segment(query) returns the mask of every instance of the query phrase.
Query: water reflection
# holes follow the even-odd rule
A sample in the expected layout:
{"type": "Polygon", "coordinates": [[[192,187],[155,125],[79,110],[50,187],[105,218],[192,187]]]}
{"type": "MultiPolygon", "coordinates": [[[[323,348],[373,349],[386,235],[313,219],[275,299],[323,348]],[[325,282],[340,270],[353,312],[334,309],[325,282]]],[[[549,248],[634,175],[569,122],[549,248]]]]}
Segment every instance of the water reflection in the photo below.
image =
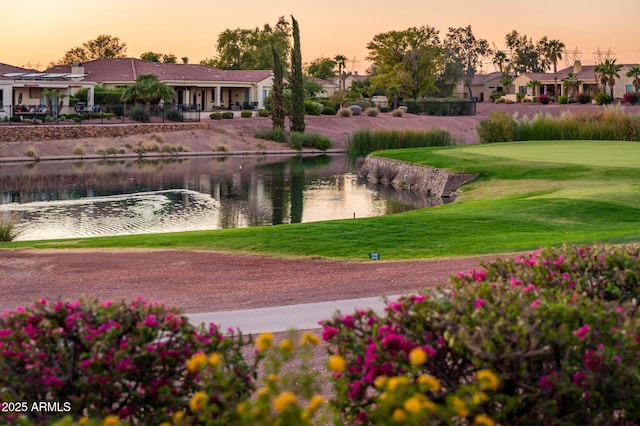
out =
{"type": "Polygon", "coordinates": [[[385,215],[429,206],[440,201],[409,192],[371,186],[358,179],[356,170],[346,156],[288,157],[265,156],[255,157],[228,156],[220,158],[198,158],[149,161],[53,162],[25,164],[0,165],[0,212],[19,212],[22,220],[17,227],[23,231],[19,239],[24,240],[214,229],[244,227],[385,215]]]}

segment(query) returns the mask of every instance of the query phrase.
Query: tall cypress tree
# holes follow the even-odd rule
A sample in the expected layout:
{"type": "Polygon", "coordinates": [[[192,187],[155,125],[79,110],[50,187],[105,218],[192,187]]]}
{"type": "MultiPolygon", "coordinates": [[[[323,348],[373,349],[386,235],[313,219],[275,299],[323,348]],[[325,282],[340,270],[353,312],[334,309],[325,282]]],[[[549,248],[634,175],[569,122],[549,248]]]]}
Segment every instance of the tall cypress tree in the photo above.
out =
{"type": "Polygon", "coordinates": [[[291,131],[304,132],[305,128],[304,115],[305,111],[304,102],[304,86],[302,70],[302,62],[300,44],[300,33],[298,24],[294,17],[291,15],[293,30],[293,46],[291,58],[291,78],[292,100],[292,108],[291,131]]]}
{"type": "Polygon", "coordinates": [[[285,117],[283,79],[283,68],[281,60],[276,48],[272,45],[273,65],[273,76],[272,99],[271,105],[272,127],[274,130],[278,128],[284,130],[285,117]]]}

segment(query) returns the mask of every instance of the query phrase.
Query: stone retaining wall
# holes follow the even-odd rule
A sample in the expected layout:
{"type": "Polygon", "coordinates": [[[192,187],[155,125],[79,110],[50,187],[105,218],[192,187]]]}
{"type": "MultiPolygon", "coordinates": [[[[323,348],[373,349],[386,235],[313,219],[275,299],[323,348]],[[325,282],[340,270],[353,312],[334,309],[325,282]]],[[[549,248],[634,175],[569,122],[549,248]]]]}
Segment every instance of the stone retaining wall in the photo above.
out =
{"type": "Polygon", "coordinates": [[[208,129],[209,125],[206,123],[169,123],[147,124],[138,123],[140,124],[125,124],[93,125],[89,124],[75,125],[22,125],[0,126],[0,142],[24,141],[55,140],[106,137],[118,137],[138,134],[155,133],[162,133],[187,130],[208,129]]]}
{"type": "Polygon", "coordinates": [[[426,193],[433,196],[449,197],[462,185],[476,178],[479,174],[453,174],[441,169],[423,166],[412,163],[367,155],[359,171],[360,175],[371,182],[390,185],[396,188],[426,193]]]}

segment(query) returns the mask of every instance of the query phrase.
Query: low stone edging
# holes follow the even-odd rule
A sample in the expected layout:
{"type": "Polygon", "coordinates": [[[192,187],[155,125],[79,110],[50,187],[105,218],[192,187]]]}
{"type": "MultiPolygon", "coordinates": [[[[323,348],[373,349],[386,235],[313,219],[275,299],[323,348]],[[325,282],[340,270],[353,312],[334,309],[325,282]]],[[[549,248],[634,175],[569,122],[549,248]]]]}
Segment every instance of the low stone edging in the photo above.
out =
{"type": "Polygon", "coordinates": [[[420,165],[412,163],[367,155],[358,173],[370,182],[393,186],[395,188],[425,193],[431,196],[450,197],[461,186],[475,179],[479,175],[475,173],[450,173],[444,170],[420,165]]]}
{"type": "Polygon", "coordinates": [[[186,123],[118,124],[111,124],[107,125],[103,124],[59,125],[22,125],[0,126],[0,142],[51,140],[108,137],[118,137],[138,134],[155,133],[162,133],[189,130],[208,129],[210,124],[199,122],[197,123],[186,123]]]}

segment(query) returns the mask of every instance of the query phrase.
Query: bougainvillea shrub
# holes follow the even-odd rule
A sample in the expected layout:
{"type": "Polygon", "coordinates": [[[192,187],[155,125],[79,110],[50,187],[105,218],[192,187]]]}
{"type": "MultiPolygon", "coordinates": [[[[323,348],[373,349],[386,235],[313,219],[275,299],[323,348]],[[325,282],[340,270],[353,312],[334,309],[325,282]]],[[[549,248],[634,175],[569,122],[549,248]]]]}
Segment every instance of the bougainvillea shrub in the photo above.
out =
{"type": "MultiPolygon", "coordinates": [[[[218,353],[224,359],[226,383],[212,399],[212,403],[219,403],[221,411],[235,407],[235,401],[250,394],[256,374],[256,365],[247,363],[240,350],[247,342],[244,337],[229,330],[224,335],[215,325],[195,327],[176,309],[138,299],[130,303],[86,300],[68,302],[42,300],[30,307],[4,313],[0,320],[0,400],[5,401],[36,401],[67,402],[68,414],[76,418],[81,416],[98,417],[114,414],[120,418],[146,424],[158,424],[187,407],[191,397],[200,387],[200,372],[187,370],[187,360],[197,353],[218,353]]],[[[45,421],[47,417],[60,417],[60,412],[41,412],[28,409],[25,414],[36,422],[45,421]]],[[[4,420],[10,423],[21,412],[13,412],[4,420]]]]}
{"type": "Polygon", "coordinates": [[[493,371],[500,380],[500,388],[473,411],[463,412],[469,422],[479,412],[502,424],[612,424],[612,419],[621,424],[640,417],[640,382],[637,378],[640,371],[640,350],[635,300],[627,301],[623,295],[634,293],[637,280],[637,248],[633,246],[618,247],[565,247],[487,265],[485,270],[474,270],[461,274],[448,286],[388,303],[385,313],[381,316],[370,310],[360,310],[348,315],[339,314],[323,323],[323,337],[329,344],[329,353],[345,360],[345,369],[334,377],[339,393],[336,402],[345,420],[373,424],[372,416],[381,393],[375,382],[382,377],[408,375],[412,350],[419,348],[428,356],[418,373],[437,378],[442,387],[424,396],[437,403],[446,400],[462,386],[466,386],[479,370],[493,371]],[[513,266],[512,273],[493,276],[492,270],[505,263],[513,266]],[[574,281],[559,269],[566,262],[573,267],[574,281]],[[584,256],[582,266],[573,265],[573,255],[584,256]],[[564,285],[553,282],[558,272],[564,285]],[[591,292],[576,279],[580,275],[591,292]],[[535,274],[524,273],[534,266],[535,274]]]}

